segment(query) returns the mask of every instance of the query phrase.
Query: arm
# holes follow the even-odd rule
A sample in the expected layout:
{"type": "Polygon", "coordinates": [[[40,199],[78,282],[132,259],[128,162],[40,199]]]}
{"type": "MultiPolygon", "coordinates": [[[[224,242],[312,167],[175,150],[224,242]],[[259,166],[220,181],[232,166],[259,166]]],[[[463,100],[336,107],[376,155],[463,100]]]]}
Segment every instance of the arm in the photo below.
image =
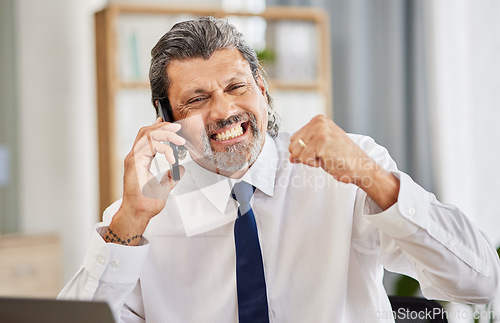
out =
{"type": "Polygon", "coordinates": [[[158,153],[164,154],[168,161],[174,163],[174,159],[172,150],[166,141],[180,145],[186,142],[174,132],[180,130],[180,125],[163,122],[159,118],[154,125],[142,128],[139,132],[131,151],[127,156],[124,163],[125,168],[123,200],[115,203],[104,212],[104,223],[98,224],[94,232],[83,264],[80,270],[60,293],[59,298],[91,300],[104,300],[108,302],[117,318],[123,319],[127,322],[141,322],[140,308],[137,304],[141,298],[139,277],[142,266],[146,258],[148,247],[147,242],[142,236],[150,220],[164,208],[168,196],[171,190],[177,183],[171,179],[168,171],[159,182],[149,170],[154,156],[158,153]],[[127,303],[126,299],[136,305],[134,309],[127,303]]]}
{"type": "MultiPolygon", "coordinates": [[[[376,249],[381,263],[388,270],[405,274],[413,277],[419,281],[423,295],[428,298],[475,304],[489,303],[495,296],[499,286],[500,274],[500,262],[494,248],[488,240],[467,218],[457,207],[441,203],[435,197],[413,182],[407,174],[396,173],[400,178],[401,185],[397,203],[383,212],[364,192],[359,191],[355,213],[356,223],[369,223],[367,227],[377,233],[371,237],[376,237],[366,249],[376,249]]],[[[361,237],[358,241],[366,240],[361,237]]]]}
{"type": "Polygon", "coordinates": [[[399,191],[399,179],[379,165],[351,140],[347,134],[331,120],[319,114],[291,137],[289,149],[291,154],[290,161],[294,163],[302,163],[314,167],[321,167],[340,182],[355,184],[368,194],[384,211],[396,202],[399,191]],[[305,143],[305,147],[299,143],[299,139],[305,143]]]}
{"type": "Polygon", "coordinates": [[[365,137],[348,135],[330,120],[324,117],[316,117],[307,125],[292,136],[290,146],[290,161],[303,163],[315,167],[321,167],[339,181],[356,184],[360,189],[355,209],[355,223],[365,221],[372,228],[371,233],[364,231],[358,240],[371,241],[372,245],[365,245],[360,249],[377,249],[380,260],[387,269],[411,275],[420,281],[424,295],[430,298],[434,298],[476,303],[486,303],[494,296],[499,284],[500,276],[500,263],[495,250],[484,236],[455,206],[441,204],[432,194],[427,192],[415,183],[405,174],[399,172],[386,150],[365,137]],[[308,144],[304,147],[298,143],[299,138],[308,144]]]}
{"type": "MultiPolygon", "coordinates": [[[[129,245],[138,245],[141,237],[151,219],[159,213],[165,206],[167,197],[176,184],[168,171],[159,182],[150,171],[151,163],[157,153],[162,153],[171,164],[175,163],[174,154],[171,147],[166,142],[168,141],[178,145],[185,145],[185,140],[174,132],[180,131],[180,125],[164,122],[159,117],[154,125],[141,128],[130,152],[125,158],[124,167],[124,183],[123,202],[110,223],[107,234],[103,236],[107,242],[119,243],[129,245]]],[[[181,173],[185,170],[180,167],[181,173]]]]}

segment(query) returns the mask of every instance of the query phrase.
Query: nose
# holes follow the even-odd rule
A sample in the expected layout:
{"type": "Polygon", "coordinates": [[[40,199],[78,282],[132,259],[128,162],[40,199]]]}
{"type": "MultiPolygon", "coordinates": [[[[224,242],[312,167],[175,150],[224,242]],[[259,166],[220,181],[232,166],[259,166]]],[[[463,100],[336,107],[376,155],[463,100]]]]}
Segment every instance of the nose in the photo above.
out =
{"type": "Polygon", "coordinates": [[[236,113],[236,106],[233,101],[229,96],[222,92],[223,93],[216,91],[213,95],[210,110],[210,116],[211,120],[215,121],[222,120],[226,119],[236,113]]]}

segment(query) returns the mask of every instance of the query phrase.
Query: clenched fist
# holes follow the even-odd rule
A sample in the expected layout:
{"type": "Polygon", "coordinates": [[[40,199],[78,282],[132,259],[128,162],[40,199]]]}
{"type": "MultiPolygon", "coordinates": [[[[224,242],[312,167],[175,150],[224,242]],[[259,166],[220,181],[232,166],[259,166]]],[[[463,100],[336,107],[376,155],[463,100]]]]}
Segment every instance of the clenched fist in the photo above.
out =
{"type": "Polygon", "coordinates": [[[318,115],[291,137],[289,148],[290,154],[290,162],[295,163],[302,163],[314,167],[320,167],[330,174],[337,180],[344,183],[351,183],[357,185],[367,193],[382,209],[386,209],[396,202],[399,191],[399,180],[394,176],[382,168],[359,147],[349,137],[341,128],[328,118],[322,115],[318,115]]]}

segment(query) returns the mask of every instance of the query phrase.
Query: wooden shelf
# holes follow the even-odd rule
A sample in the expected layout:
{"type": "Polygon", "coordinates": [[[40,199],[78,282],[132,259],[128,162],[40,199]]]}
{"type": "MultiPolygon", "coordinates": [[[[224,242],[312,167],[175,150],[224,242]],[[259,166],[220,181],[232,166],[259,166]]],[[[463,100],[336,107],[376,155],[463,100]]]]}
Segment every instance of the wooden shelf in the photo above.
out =
{"type": "MultiPolygon", "coordinates": [[[[271,90],[299,90],[310,91],[317,90],[320,86],[319,82],[309,81],[311,82],[294,82],[286,81],[275,79],[270,79],[269,82],[269,86],[271,90]]],[[[145,89],[150,90],[150,83],[143,81],[135,81],[137,82],[130,81],[125,82],[120,82],[118,87],[122,89],[145,89]]]]}
{"type": "Polygon", "coordinates": [[[213,16],[217,17],[238,16],[258,16],[268,20],[284,20],[282,19],[293,20],[310,21],[319,23],[323,23],[327,22],[327,16],[323,10],[310,7],[269,7],[265,10],[261,12],[231,12],[225,11],[219,8],[205,7],[201,6],[191,7],[171,5],[167,6],[160,6],[152,4],[127,4],[111,4],[104,10],[112,14],[128,14],[159,15],[175,15],[188,14],[196,16],[213,16]]]}
{"type": "Polygon", "coordinates": [[[35,297],[49,297],[53,298],[57,296],[61,288],[61,251],[58,237],[54,235],[6,235],[0,237],[0,268],[0,296],[35,297]]]}

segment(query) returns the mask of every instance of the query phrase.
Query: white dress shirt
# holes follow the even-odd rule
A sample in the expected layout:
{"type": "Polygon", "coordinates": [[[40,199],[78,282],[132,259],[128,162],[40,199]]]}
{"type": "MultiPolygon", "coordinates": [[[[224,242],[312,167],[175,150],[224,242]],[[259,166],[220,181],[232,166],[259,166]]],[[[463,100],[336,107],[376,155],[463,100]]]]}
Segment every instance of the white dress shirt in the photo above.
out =
{"type": "MultiPolygon", "coordinates": [[[[289,323],[372,322],[393,322],[390,304],[382,283],[383,268],[411,276],[419,280],[422,291],[426,297],[460,302],[487,303],[495,296],[500,276],[498,256],[489,242],[456,207],[442,204],[403,173],[399,172],[386,150],[367,136],[349,135],[371,158],[400,178],[400,190],[397,203],[382,212],[364,192],[354,185],[340,183],[323,170],[288,162],[290,134],[281,134],[275,139],[267,136],[264,147],[259,157],[242,179],[257,188],[252,200],[261,246],[268,295],[270,322],[289,323]]],[[[144,235],[143,245],[135,247],[106,243],[100,236],[120,206],[120,200],[105,210],[103,222],[97,225],[82,267],[60,294],[60,298],[107,300],[122,322],[195,323],[222,323],[237,322],[237,302],[233,227],[237,212],[237,203],[229,195],[235,181],[208,171],[193,162],[186,166],[186,173],[171,193],[162,212],[152,219],[144,235]]]]}

